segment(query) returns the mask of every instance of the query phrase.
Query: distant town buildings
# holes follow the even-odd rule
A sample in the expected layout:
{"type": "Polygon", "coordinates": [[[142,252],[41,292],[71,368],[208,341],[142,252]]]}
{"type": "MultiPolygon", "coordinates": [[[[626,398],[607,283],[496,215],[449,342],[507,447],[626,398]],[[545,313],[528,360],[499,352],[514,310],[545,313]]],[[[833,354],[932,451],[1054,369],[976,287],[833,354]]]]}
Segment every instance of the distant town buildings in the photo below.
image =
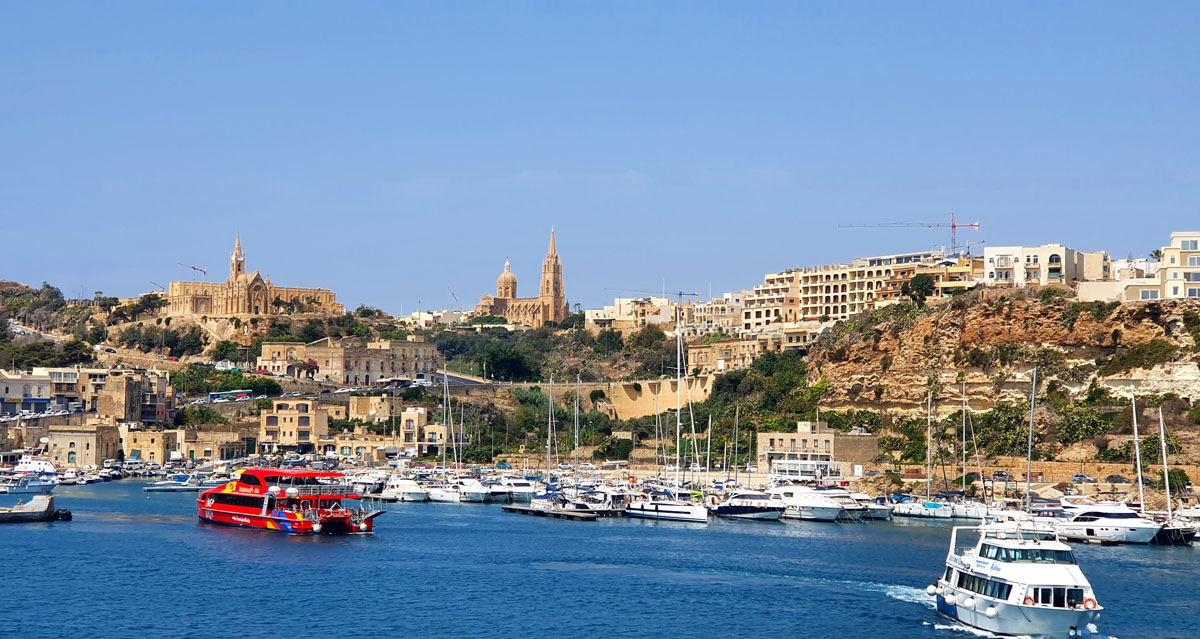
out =
{"type": "Polygon", "coordinates": [[[1186,232],[1175,232],[1170,235],[1170,244],[1159,249],[1160,254],[1156,261],[1149,262],[1138,260],[1121,261],[1120,277],[1116,281],[1079,286],[1080,300],[1150,301],[1168,299],[1200,298],[1200,231],[1186,232]]]}
{"type": "Polygon", "coordinates": [[[984,283],[990,286],[1004,288],[1061,284],[1068,285],[1083,281],[1104,281],[1112,279],[1111,263],[1108,254],[1102,251],[1092,252],[1077,251],[1060,244],[1050,244],[1037,247],[985,247],[984,252],[985,270],[984,283]]]}
{"type": "Polygon", "coordinates": [[[517,279],[506,260],[504,270],[497,280],[496,296],[486,295],[482,297],[475,310],[475,316],[494,316],[503,317],[511,323],[522,324],[538,329],[548,322],[561,323],[569,314],[562,274],[562,267],[556,248],[555,234],[552,229],[548,251],[543,264],[539,291],[537,297],[517,298],[517,279]]]}
{"type": "Polygon", "coordinates": [[[387,378],[408,379],[431,379],[436,370],[436,347],[419,336],[409,336],[407,340],[368,340],[364,338],[324,338],[307,344],[294,342],[263,342],[261,356],[257,358],[257,369],[296,378],[321,380],[350,385],[371,384],[387,378]]]}
{"type": "Polygon", "coordinates": [[[239,234],[230,257],[229,277],[225,283],[184,281],[170,281],[167,297],[166,315],[171,316],[191,315],[198,316],[259,316],[289,313],[311,313],[325,315],[341,315],[344,311],[343,305],[337,303],[333,292],[322,289],[276,287],[270,280],[257,272],[247,273],[239,234]]]}

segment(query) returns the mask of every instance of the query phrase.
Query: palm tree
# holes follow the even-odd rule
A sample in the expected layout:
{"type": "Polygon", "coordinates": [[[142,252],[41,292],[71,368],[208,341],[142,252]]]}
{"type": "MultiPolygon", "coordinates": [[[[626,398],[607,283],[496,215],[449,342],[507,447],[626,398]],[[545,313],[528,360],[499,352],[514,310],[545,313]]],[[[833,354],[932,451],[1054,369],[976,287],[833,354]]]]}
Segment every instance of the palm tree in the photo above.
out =
{"type": "Polygon", "coordinates": [[[1155,249],[1148,254],[1151,260],[1158,261],[1162,261],[1163,253],[1161,249],[1155,249]]]}

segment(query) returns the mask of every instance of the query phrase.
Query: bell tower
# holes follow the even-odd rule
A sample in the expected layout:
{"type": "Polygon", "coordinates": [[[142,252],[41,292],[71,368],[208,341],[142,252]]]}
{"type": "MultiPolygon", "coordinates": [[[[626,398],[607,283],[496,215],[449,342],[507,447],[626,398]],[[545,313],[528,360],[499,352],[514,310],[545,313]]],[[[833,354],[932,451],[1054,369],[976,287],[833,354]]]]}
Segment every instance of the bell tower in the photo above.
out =
{"type": "Polygon", "coordinates": [[[233,282],[241,275],[245,273],[245,257],[240,242],[240,232],[236,239],[234,251],[231,253],[230,264],[230,273],[229,282],[233,282]]]}
{"type": "Polygon", "coordinates": [[[562,276],[562,266],[556,248],[555,232],[552,227],[549,249],[543,264],[539,297],[543,311],[543,321],[561,322],[566,316],[566,306],[565,293],[562,276]]]}

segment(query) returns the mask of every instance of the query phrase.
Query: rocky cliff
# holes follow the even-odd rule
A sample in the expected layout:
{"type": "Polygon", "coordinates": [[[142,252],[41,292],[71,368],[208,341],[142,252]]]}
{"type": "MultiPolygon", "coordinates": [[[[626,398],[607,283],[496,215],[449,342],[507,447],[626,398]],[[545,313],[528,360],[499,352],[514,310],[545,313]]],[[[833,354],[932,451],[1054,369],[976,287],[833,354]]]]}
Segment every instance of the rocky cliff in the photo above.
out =
{"type": "Polygon", "coordinates": [[[1028,397],[1034,368],[1038,370],[1039,392],[1056,391],[1075,398],[1097,388],[1107,389],[1115,395],[1172,393],[1184,399],[1200,398],[1200,372],[1197,349],[1200,339],[1200,303],[1184,300],[1113,303],[1083,303],[1073,300],[1066,289],[1044,289],[1039,292],[989,289],[931,303],[921,310],[907,303],[885,308],[840,323],[817,342],[810,356],[810,378],[826,377],[830,386],[821,406],[834,409],[868,409],[903,414],[924,414],[928,389],[933,388],[940,415],[958,410],[964,382],[970,410],[988,410],[1001,402],[1020,401],[1028,397]]]}

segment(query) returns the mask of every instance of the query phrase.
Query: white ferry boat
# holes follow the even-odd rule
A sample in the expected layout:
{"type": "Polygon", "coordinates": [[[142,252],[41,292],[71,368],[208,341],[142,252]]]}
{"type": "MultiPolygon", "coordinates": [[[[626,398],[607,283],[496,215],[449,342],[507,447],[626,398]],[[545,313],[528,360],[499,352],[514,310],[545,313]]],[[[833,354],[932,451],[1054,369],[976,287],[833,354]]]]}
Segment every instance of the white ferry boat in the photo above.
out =
{"type": "Polygon", "coordinates": [[[1007,635],[1030,635],[1053,639],[1077,638],[1098,616],[1101,610],[1091,586],[1077,564],[1070,547],[1060,541],[1053,529],[1030,522],[1000,523],[954,528],[944,574],[935,584],[927,587],[926,592],[936,598],[939,612],[966,625],[993,633],[1007,635]],[[978,539],[959,547],[959,535],[977,533],[978,539]]]}

